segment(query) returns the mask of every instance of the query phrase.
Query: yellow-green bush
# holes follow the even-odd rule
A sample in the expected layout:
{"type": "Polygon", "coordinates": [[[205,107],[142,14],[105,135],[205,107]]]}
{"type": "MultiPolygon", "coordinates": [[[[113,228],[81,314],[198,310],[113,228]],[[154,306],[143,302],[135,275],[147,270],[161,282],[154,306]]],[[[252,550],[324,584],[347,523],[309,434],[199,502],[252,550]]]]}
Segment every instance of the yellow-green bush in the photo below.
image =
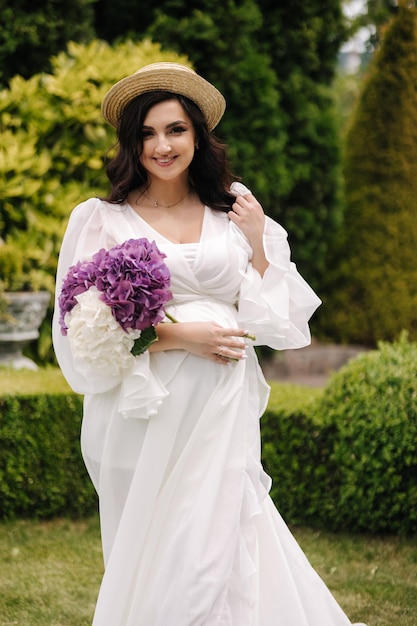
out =
{"type": "MultiPolygon", "coordinates": [[[[38,74],[27,80],[17,76],[11,80],[9,89],[0,90],[0,239],[24,252],[26,266],[39,270],[45,277],[44,284],[52,289],[60,245],[70,211],[75,205],[89,197],[105,194],[108,183],[104,171],[106,153],[115,140],[114,129],[104,122],[100,112],[101,99],[112,84],[141,66],[159,60],[171,60],[187,63],[186,59],[173,53],[162,51],[159,45],[149,41],[121,43],[112,47],[98,40],[86,45],[70,43],[67,51],[52,59],[53,71],[49,73],[38,74]]],[[[52,358],[49,316],[45,323],[37,355],[38,359],[52,358]]]]}

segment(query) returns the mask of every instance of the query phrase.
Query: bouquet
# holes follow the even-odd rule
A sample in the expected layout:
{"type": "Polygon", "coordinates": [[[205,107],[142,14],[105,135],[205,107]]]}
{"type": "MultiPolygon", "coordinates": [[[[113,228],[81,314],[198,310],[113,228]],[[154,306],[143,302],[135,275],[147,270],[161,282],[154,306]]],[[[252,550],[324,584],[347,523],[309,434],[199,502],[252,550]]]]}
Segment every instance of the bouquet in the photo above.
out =
{"type": "Polygon", "coordinates": [[[146,351],[157,338],[155,327],[165,316],[165,306],[172,298],[169,270],[163,260],[167,256],[159,251],[155,243],[144,238],[129,240],[108,250],[102,249],[95,254],[91,260],[81,261],[70,267],[64,280],[59,297],[60,321],[61,332],[69,338],[74,356],[97,366],[109,366],[114,373],[119,372],[130,365],[133,357],[146,351]]]}

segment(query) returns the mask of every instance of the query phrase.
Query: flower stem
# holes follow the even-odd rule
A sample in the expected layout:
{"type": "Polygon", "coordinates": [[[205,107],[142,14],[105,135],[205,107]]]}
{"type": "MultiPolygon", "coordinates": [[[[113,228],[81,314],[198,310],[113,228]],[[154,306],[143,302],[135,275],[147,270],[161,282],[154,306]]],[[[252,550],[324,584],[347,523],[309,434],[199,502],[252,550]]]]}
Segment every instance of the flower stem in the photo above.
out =
{"type": "Polygon", "coordinates": [[[174,323],[178,323],[178,320],[175,318],[170,314],[166,311],[165,310],[165,315],[170,321],[174,323]]]}

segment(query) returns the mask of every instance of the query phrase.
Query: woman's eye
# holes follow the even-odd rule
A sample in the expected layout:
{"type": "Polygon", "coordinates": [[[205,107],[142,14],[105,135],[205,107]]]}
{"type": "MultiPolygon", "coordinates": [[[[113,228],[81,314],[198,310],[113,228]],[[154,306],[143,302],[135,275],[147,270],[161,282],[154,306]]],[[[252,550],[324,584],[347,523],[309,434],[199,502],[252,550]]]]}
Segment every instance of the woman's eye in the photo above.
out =
{"type": "Polygon", "coordinates": [[[178,127],[173,127],[171,132],[175,134],[179,134],[185,132],[186,132],[187,129],[186,128],[181,126],[176,126],[178,127]]]}

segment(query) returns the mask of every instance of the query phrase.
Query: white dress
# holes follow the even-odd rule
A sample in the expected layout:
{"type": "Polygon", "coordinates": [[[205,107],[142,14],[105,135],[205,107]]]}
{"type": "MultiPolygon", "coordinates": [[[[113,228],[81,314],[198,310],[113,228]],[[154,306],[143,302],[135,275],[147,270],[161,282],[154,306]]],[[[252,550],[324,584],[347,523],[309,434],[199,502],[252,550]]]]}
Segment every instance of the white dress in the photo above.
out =
{"type": "MultiPolygon", "coordinates": [[[[270,481],[260,463],[260,418],[267,404],[269,389],[261,373],[253,347],[248,348],[248,359],[224,366],[180,350],[139,355],[123,378],[72,360],[68,339],[60,334],[57,307],[53,327],[54,349],[63,372],[73,389],[85,396],[81,439],[83,458],[98,494],[105,570],[94,617],[93,626],[346,626],[351,623],[307,560],[268,496],[270,481]]],[[[250,266],[251,249],[245,237],[225,214],[206,208],[200,242],[193,247],[172,243],[150,227],[127,203],[118,206],[93,198],[77,206],[71,216],[60,254],[57,278],[57,295],[69,266],[103,248],[109,248],[131,238],[148,237],[166,254],[174,300],[168,311],[180,321],[214,320],[227,327],[243,327],[257,336],[257,343],[279,349],[303,347],[310,342],[308,320],[320,302],[292,264],[285,230],[267,217],[263,240],[270,265],[263,278],[250,266]]]]}

